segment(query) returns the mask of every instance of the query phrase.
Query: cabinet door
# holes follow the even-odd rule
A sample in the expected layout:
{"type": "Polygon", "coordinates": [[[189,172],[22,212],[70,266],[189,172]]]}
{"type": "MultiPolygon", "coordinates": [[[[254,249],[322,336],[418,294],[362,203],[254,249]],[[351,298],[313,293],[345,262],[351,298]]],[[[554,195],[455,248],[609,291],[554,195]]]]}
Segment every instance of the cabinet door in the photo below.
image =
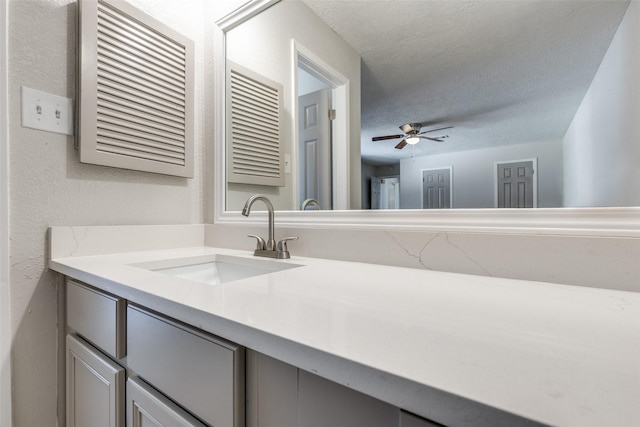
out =
{"type": "Polygon", "coordinates": [[[127,427],[149,427],[153,426],[158,427],[206,427],[203,424],[167,398],[142,381],[136,378],[129,378],[126,385],[127,401],[127,427]]]}
{"type": "Polygon", "coordinates": [[[66,393],[67,409],[67,427],[124,427],[124,400],[125,370],[120,366],[79,338],[69,334],[66,341],[67,353],[66,393]]]}

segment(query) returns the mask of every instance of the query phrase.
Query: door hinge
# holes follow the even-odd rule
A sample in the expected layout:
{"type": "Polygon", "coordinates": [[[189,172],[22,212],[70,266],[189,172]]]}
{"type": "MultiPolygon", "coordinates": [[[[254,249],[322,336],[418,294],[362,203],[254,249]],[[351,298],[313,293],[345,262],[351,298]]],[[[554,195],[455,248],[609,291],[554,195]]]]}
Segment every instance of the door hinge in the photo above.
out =
{"type": "Polygon", "coordinates": [[[336,110],[334,109],[329,109],[329,120],[335,120],[336,118],[336,110]]]}

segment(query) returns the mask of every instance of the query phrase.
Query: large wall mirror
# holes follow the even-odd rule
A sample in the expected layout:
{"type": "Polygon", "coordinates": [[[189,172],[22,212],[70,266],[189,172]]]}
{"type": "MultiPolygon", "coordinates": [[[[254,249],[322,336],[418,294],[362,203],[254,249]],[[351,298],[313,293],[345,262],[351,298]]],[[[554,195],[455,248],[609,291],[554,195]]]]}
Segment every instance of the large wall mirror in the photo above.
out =
{"type": "Polygon", "coordinates": [[[474,212],[483,209],[482,218],[505,216],[501,208],[546,208],[625,207],[640,206],[640,104],[640,95],[639,6],[630,1],[566,1],[528,0],[521,1],[341,0],[261,0],[251,2],[218,22],[217,53],[225,52],[225,61],[217,64],[217,91],[227,96],[218,109],[219,156],[228,159],[234,149],[231,97],[228,75],[236,65],[249,76],[281,88],[280,127],[281,173],[285,179],[275,186],[227,180],[230,163],[218,160],[216,208],[219,220],[240,209],[250,194],[262,193],[270,197],[277,209],[304,223],[306,216],[329,218],[328,213],[299,212],[304,199],[317,199],[322,210],[341,210],[333,218],[357,217],[344,211],[354,209],[371,221],[418,217],[422,214],[445,219],[452,209],[474,212]]]}

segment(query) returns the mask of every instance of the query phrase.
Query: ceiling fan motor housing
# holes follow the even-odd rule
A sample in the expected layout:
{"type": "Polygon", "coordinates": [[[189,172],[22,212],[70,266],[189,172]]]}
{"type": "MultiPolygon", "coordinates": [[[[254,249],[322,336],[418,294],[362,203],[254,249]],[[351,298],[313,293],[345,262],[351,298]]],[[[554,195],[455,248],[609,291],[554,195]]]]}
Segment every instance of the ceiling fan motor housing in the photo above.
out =
{"type": "Polygon", "coordinates": [[[406,124],[403,124],[403,125],[399,127],[404,133],[409,134],[417,134],[420,130],[422,126],[420,123],[410,123],[406,124]]]}

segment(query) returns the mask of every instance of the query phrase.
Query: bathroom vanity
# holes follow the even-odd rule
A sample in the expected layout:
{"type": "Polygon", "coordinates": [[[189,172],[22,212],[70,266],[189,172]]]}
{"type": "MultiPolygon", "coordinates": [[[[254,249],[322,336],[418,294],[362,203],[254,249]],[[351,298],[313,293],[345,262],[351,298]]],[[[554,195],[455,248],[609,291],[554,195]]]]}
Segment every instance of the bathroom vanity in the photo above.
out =
{"type": "Polygon", "coordinates": [[[628,426],[640,419],[640,296],[636,293],[494,278],[292,256],[289,260],[257,260],[251,252],[200,246],[170,249],[118,251],[106,247],[94,253],[52,250],[50,268],[66,276],[67,372],[68,426],[86,410],[109,418],[111,425],[140,425],[155,420],[157,425],[270,426],[286,427],[303,426],[506,426],[533,425],[628,426]],[[217,260],[236,265],[237,271],[251,271],[245,278],[222,279],[222,283],[207,284],[205,277],[188,278],[178,271],[183,267],[217,260]]]}

